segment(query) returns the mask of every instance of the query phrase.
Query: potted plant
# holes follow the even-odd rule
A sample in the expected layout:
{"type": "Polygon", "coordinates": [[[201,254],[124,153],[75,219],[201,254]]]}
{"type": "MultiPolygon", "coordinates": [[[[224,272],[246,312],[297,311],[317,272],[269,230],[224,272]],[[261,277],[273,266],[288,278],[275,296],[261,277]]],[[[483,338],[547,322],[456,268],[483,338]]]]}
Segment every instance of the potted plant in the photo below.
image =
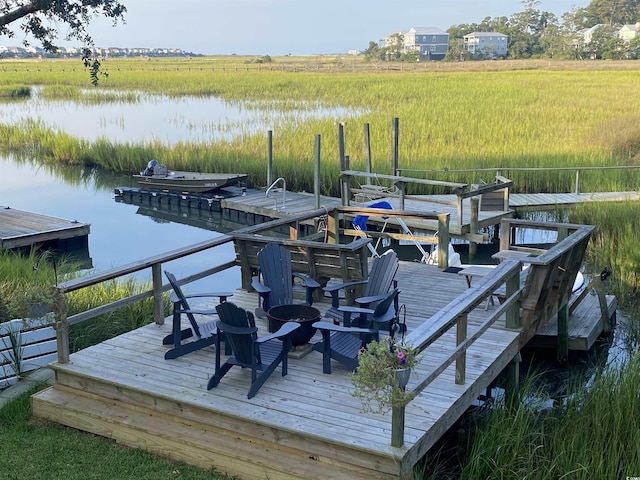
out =
{"type": "Polygon", "coordinates": [[[385,413],[394,408],[403,407],[412,400],[414,394],[406,392],[406,386],[413,368],[420,362],[420,358],[412,347],[403,341],[397,342],[390,337],[386,337],[378,341],[369,342],[360,352],[358,357],[359,365],[356,371],[350,375],[353,386],[352,395],[362,401],[362,408],[363,412],[385,413]]]}

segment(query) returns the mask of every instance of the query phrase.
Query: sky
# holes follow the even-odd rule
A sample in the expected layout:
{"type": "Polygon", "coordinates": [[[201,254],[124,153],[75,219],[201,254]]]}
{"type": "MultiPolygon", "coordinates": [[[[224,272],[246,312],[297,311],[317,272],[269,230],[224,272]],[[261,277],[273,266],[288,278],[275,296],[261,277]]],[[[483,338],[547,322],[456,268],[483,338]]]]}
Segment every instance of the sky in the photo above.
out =
{"type": "MultiPolygon", "coordinates": [[[[450,26],[466,23],[478,23],[487,17],[509,16],[526,8],[517,0],[416,0],[412,2],[392,0],[121,0],[128,10],[124,23],[114,27],[104,19],[94,19],[89,29],[97,47],[148,47],[180,48],[185,51],[202,54],[281,55],[291,54],[295,55],[345,53],[349,51],[366,49],[370,41],[377,41],[391,33],[415,27],[435,27],[446,31],[450,26]]],[[[574,7],[586,7],[591,0],[542,0],[536,9],[555,13],[559,18],[574,7]]],[[[61,46],[70,46],[65,42],[57,42],[61,46]]]]}

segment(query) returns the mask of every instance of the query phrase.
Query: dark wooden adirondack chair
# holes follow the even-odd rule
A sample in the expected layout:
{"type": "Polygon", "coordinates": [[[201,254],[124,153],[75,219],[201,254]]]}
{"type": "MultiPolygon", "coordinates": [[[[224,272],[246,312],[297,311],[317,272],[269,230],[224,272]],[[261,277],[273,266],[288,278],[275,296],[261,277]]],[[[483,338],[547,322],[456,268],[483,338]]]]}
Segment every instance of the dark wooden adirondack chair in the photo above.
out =
{"type": "Polygon", "coordinates": [[[291,252],[278,244],[273,242],[267,244],[258,254],[259,270],[258,275],[252,278],[252,286],[259,294],[262,301],[262,308],[266,313],[271,307],[293,303],[293,284],[294,278],[300,279],[306,288],[306,303],[311,306],[313,302],[313,292],[320,286],[318,282],[307,276],[292,271],[291,258],[291,252]]]}
{"type": "Polygon", "coordinates": [[[216,310],[194,310],[189,306],[188,299],[195,298],[211,298],[218,297],[221,304],[234,293],[200,293],[185,295],[173,273],[165,271],[166,276],[173,290],[170,299],[173,304],[172,325],[172,333],[164,337],[162,345],[173,345],[165,354],[165,359],[174,359],[178,357],[214,344],[216,340],[217,332],[214,320],[199,325],[193,315],[217,315],[216,310]],[[192,327],[183,329],[181,323],[182,315],[186,315],[192,327]],[[183,343],[183,341],[193,337],[196,339],[183,343]]]}
{"type": "Polygon", "coordinates": [[[389,292],[379,301],[374,309],[344,306],[339,308],[350,316],[358,314],[360,327],[350,327],[339,325],[329,322],[316,322],[312,325],[322,333],[322,341],[315,343],[312,349],[323,354],[323,373],[331,374],[331,359],[335,360],[344,365],[351,370],[355,370],[358,365],[358,354],[361,348],[371,341],[379,341],[379,332],[383,329],[387,329],[391,337],[394,335],[398,317],[398,300],[399,290],[396,288],[389,292]]]}
{"type": "MultiPolygon", "coordinates": [[[[332,302],[332,306],[326,311],[325,316],[332,319],[335,324],[345,320],[344,311],[340,311],[340,306],[339,291],[352,288],[358,285],[365,285],[365,289],[364,296],[356,299],[356,302],[359,307],[372,308],[389,292],[392,287],[395,288],[397,284],[395,277],[399,267],[399,261],[396,253],[392,250],[387,250],[384,254],[379,257],[373,259],[371,270],[367,279],[359,281],[338,284],[325,287],[323,291],[331,293],[332,302]]],[[[351,326],[348,322],[343,326],[351,326]]]]}
{"type": "Polygon", "coordinates": [[[251,370],[251,382],[248,394],[249,399],[254,396],[280,363],[283,377],[287,374],[288,362],[288,353],[291,348],[291,333],[300,326],[297,322],[287,322],[276,332],[268,336],[258,337],[253,314],[229,302],[219,304],[216,308],[220,319],[217,323],[219,331],[225,335],[225,343],[231,347],[232,354],[221,366],[220,341],[220,335],[217,336],[216,347],[215,374],[209,380],[207,388],[211,389],[217,386],[224,375],[235,365],[251,370]]]}

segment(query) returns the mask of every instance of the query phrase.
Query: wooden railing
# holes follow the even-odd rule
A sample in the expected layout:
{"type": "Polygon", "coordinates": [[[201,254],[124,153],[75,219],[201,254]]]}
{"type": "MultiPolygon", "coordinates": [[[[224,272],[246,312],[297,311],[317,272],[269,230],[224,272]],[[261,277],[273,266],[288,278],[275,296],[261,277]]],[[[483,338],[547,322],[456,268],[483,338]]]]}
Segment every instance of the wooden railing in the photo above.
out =
{"type": "Polygon", "coordinates": [[[640,169],[640,165],[626,165],[622,166],[590,166],[568,167],[503,167],[478,169],[436,170],[408,169],[398,169],[398,173],[404,172],[414,174],[444,174],[469,173],[475,175],[483,172],[490,173],[500,176],[504,173],[513,172],[530,172],[534,173],[539,172],[543,173],[548,172],[574,172],[575,177],[573,193],[579,194],[581,190],[581,180],[583,172],[595,171],[596,172],[621,170],[626,171],[636,171],[640,169]]]}
{"type": "MultiPolygon", "coordinates": [[[[410,198],[407,194],[407,189],[410,184],[435,186],[448,188],[457,196],[458,223],[462,224],[464,199],[470,198],[478,200],[476,203],[472,202],[471,209],[471,218],[478,218],[479,199],[484,195],[494,192],[500,192],[503,199],[503,210],[509,210],[509,190],[512,186],[512,182],[500,174],[496,175],[496,182],[482,185],[476,185],[419,178],[395,175],[388,175],[349,170],[345,170],[340,173],[342,185],[341,189],[343,197],[342,202],[343,207],[349,205],[349,198],[343,198],[350,191],[349,184],[352,178],[360,178],[381,180],[388,180],[398,191],[394,193],[385,192],[383,196],[398,196],[399,210],[404,210],[405,204],[405,199],[410,198]]],[[[365,188],[357,191],[367,191],[365,188]]]]}
{"type": "MultiPolygon", "coordinates": [[[[456,344],[455,350],[408,392],[419,395],[455,361],[455,384],[465,384],[467,350],[501,317],[505,316],[507,328],[521,330],[519,350],[553,314],[558,314],[558,349],[560,357],[568,352],[568,303],[577,273],[583,262],[587,244],[595,227],[584,225],[543,223],[504,219],[501,223],[501,250],[513,250],[528,251],[539,255],[522,260],[506,260],[416,329],[406,336],[405,341],[414,347],[419,354],[448,332],[455,328],[456,344]],[[509,240],[517,227],[558,231],[557,243],[547,250],[529,249],[511,244],[509,240]],[[480,326],[471,336],[467,336],[467,316],[481,303],[488,300],[498,289],[504,289],[506,293],[498,307],[487,312],[480,326]],[[523,263],[529,264],[525,284],[520,286],[520,276],[523,263]]],[[[392,446],[401,447],[404,443],[404,429],[405,407],[394,407],[392,411],[392,446]]]]}
{"type": "MultiPolygon", "coordinates": [[[[148,298],[153,298],[155,323],[163,325],[165,317],[163,295],[171,287],[163,283],[162,266],[168,262],[222,246],[235,241],[237,252],[237,257],[219,265],[206,268],[181,279],[179,283],[183,285],[202,279],[239,265],[242,272],[242,286],[249,289],[251,275],[257,266],[256,254],[260,247],[271,241],[280,243],[296,252],[296,268],[317,279],[325,281],[329,278],[339,278],[344,281],[367,278],[367,244],[371,242],[371,238],[360,238],[348,243],[341,243],[345,238],[345,231],[341,227],[346,215],[354,215],[368,210],[355,208],[327,209],[323,208],[256,225],[244,227],[232,233],[162,254],[146,258],[129,264],[60,283],[55,287],[64,294],[141,272],[150,271],[152,289],[66,317],[62,316],[56,320],[56,333],[59,364],[69,362],[69,326],[79,323],[148,298]],[[302,222],[318,221],[321,217],[327,224],[327,234],[319,234],[312,239],[299,239],[300,226],[302,222]],[[322,261],[317,261],[320,256],[324,257],[322,261]]],[[[446,219],[442,217],[443,238],[447,238],[446,219]]],[[[438,216],[418,214],[430,218],[439,218],[438,216]]]]}

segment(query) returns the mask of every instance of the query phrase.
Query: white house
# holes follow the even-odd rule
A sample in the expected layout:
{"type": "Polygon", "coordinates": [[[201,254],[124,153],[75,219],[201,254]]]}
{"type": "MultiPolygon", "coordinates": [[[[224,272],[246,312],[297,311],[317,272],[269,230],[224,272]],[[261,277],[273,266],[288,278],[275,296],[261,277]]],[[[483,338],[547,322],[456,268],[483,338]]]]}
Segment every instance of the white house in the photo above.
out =
{"type": "Polygon", "coordinates": [[[467,50],[472,56],[476,56],[480,55],[493,58],[506,56],[507,52],[508,36],[497,32],[473,32],[463,37],[464,45],[467,50]]]}
{"type": "MultiPolygon", "coordinates": [[[[394,33],[401,35],[403,39],[403,44],[402,48],[404,52],[409,52],[414,51],[420,53],[421,57],[427,60],[442,60],[446,55],[448,51],[449,41],[449,36],[446,32],[434,27],[413,27],[408,30],[394,33]]],[[[390,34],[385,40],[385,47],[393,42],[390,34]]]]}
{"type": "Polygon", "coordinates": [[[640,31],[640,23],[624,25],[619,29],[618,33],[618,37],[626,42],[633,40],[640,31]]]}

